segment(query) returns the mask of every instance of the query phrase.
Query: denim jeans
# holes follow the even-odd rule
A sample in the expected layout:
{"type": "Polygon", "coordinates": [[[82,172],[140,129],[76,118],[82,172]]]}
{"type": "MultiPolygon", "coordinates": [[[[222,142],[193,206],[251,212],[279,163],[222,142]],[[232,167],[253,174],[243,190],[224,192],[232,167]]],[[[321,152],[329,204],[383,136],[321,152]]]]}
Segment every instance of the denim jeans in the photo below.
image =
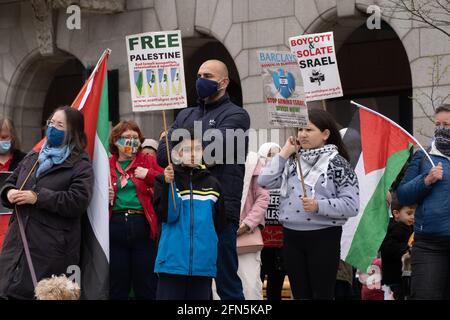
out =
{"type": "Polygon", "coordinates": [[[218,247],[217,270],[216,285],[218,294],[222,300],[244,300],[243,290],[241,281],[237,273],[238,267],[238,260],[236,248],[236,234],[238,227],[238,223],[234,222],[229,222],[219,236],[218,247]]]}
{"type": "Polygon", "coordinates": [[[417,239],[417,236],[411,252],[411,299],[416,300],[441,300],[450,298],[449,292],[450,288],[450,238],[437,238],[429,237],[425,238],[421,237],[417,239]]]}
{"type": "Polygon", "coordinates": [[[137,214],[127,215],[120,213],[113,213],[110,223],[110,299],[117,300],[125,300],[129,299],[131,289],[133,290],[134,298],[140,300],[154,300],[156,296],[157,280],[157,275],[153,272],[156,255],[156,244],[150,237],[150,227],[146,218],[143,214],[137,214]]]}

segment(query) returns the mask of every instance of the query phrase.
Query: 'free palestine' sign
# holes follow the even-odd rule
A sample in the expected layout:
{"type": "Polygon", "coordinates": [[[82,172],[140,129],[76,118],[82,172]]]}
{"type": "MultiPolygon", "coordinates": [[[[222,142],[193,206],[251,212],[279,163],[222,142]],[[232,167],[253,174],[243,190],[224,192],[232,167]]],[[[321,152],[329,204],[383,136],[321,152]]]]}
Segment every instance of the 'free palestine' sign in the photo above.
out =
{"type": "Polygon", "coordinates": [[[185,108],[187,105],[182,47],[181,38],[181,34],[179,30],[174,31],[152,32],[126,36],[132,106],[133,111],[153,111],[185,108]]]}

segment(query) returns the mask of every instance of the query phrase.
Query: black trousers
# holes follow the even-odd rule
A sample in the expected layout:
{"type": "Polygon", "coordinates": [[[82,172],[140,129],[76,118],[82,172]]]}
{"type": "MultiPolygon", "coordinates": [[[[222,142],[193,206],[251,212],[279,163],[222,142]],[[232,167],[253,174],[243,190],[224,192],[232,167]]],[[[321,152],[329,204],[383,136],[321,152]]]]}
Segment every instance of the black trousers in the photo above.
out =
{"type": "Polygon", "coordinates": [[[340,243],[342,231],[342,227],[331,227],[325,229],[309,231],[297,231],[284,228],[284,260],[294,299],[319,299],[330,300],[334,298],[335,287],[336,279],[340,256],[340,243]]]}
{"type": "Polygon", "coordinates": [[[450,237],[440,238],[428,237],[426,238],[417,236],[411,251],[411,266],[412,270],[411,277],[411,300],[446,300],[450,299],[450,237]]]}
{"type": "Polygon", "coordinates": [[[178,275],[163,273],[159,273],[158,287],[156,296],[157,300],[210,300],[211,294],[212,277],[178,275]]]}
{"type": "Polygon", "coordinates": [[[238,223],[229,221],[218,237],[217,275],[215,280],[218,294],[222,300],[244,300],[242,284],[241,280],[237,273],[238,267],[238,258],[236,250],[236,233],[239,227],[238,223]]]}
{"type": "Polygon", "coordinates": [[[263,282],[267,274],[267,283],[266,292],[267,300],[281,300],[282,289],[286,272],[283,263],[283,249],[274,247],[264,247],[261,253],[261,259],[262,263],[261,268],[261,279],[263,282]]]}
{"type": "Polygon", "coordinates": [[[139,214],[127,215],[119,213],[113,213],[110,223],[110,299],[115,300],[129,300],[131,289],[136,300],[154,300],[156,295],[157,277],[153,271],[156,257],[156,243],[150,237],[150,227],[148,222],[143,214],[139,214]]]}

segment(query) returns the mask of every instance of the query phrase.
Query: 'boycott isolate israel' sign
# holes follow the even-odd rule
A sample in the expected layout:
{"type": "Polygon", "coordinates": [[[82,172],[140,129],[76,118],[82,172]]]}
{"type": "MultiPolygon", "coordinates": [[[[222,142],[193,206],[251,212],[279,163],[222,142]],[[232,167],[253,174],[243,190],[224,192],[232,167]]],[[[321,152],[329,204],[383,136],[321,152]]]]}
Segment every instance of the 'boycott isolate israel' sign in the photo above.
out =
{"type": "Polygon", "coordinates": [[[333,32],[325,32],[327,33],[311,34],[288,38],[292,53],[295,55],[301,70],[304,84],[304,89],[307,101],[312,101],[344,96],[340,80],[334,45],[333,32]]]}
{"type": "Polygon", "coordinates": [[[266,103],[268,110],[269,123],[273,126],[278,127],[306,127],[308,123],[308,115],[301,75],[295,57],[289,52],[267,51],[258,51],[257,55],[262,68],[263,88],[266,103]]]}
{"type": "Polygon", "coordinates": [[[134,112],[139,111],[152,111],[185,108],[187,105],[181,37],[179,29],[174,31],[152,32],[126,36],[126,41],[130,81],[132,107],[134,112]]]}

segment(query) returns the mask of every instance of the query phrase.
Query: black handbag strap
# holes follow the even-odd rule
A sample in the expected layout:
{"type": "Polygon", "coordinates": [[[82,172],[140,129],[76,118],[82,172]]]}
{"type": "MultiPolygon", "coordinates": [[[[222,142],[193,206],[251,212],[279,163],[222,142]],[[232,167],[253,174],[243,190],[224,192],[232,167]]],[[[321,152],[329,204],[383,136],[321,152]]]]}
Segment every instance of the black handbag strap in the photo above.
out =
{"type": "MultiPolygon", "coordinates": [[[[30,271],[33,284],[33,287],[36,288],[37,284],[37,279],[35,271],[30,252],[27,239],[25,232],[25,228],[22,219],[21,215],[18,209],[18,207],[16,204],[15,209],[15,210],[21,238],[23,245],[28,266],[30,271]]],[[[35,168],[38,163],[37,159],[32,168],[25,179],[20,188],[19,191],[21,191],[26,183],[30,177],[35,168]]]]}

